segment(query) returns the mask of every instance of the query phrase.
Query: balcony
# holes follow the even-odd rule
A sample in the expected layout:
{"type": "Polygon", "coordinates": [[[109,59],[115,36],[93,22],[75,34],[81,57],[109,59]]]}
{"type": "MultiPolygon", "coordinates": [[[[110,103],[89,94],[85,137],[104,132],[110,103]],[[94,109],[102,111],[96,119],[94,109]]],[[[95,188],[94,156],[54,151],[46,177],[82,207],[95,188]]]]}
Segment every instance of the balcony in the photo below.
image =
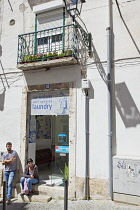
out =
{"type": "Polygon", "coordinates": [[[77,28],[72,24],[68,25],[63,26],[35,32],[24,34],[18,36],[18,49],[17,68],[21,69],[22,70],[27,70],[43,68],[48,69],[52,67],[67,65],[75,64],[77,63],[78,49],[78,42],[77,38],[78,32],[77,28]]]}

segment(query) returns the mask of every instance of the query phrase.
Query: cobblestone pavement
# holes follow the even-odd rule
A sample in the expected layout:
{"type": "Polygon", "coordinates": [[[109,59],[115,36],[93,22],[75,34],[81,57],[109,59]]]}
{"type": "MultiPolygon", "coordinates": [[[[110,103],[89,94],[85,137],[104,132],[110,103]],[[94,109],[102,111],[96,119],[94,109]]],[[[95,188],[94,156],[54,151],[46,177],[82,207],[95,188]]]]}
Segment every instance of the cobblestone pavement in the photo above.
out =
{"type": "MultiPolygon", "coordinates": [[[[92,200],[88,201],[84,200],[79,200],[77,201],[69,201],[68,206],[68,210],[140,210],[140,206],[129,205],[120,203],[118,203],[108,200],[92,200]]],[[[48,203],[20,203],[16,200],[14,201],[13,201],[11,205],[6,205],[6,210],[45,210],[43,209],[50,210],[63,210],[64,208],[64,201],[62,200],[52,200],[48,203]]],[[[0,210],[4,209],[3,208],[3,206],[1,203],[0,205],[0,210]]]]}

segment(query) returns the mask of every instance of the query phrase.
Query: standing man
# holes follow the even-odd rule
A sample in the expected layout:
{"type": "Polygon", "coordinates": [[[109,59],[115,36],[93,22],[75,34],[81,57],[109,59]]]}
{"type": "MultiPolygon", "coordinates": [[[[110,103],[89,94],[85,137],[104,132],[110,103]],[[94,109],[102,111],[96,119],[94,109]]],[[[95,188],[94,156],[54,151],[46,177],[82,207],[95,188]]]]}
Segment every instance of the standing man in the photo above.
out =
{"type": "Polygon", "coordinates": [[[7,151],[5,152],[4,153],[2,157],[2,164],[5,165],[4,175],[4,179],[6,182],[6,189],[7,201],[7,205],[11,204],[12,190],[12,183],[16,172],[17,164],[17,155],[16,151],[12,150],[12,144],[11,142],[7,142],[6,145],[7,151]]]}

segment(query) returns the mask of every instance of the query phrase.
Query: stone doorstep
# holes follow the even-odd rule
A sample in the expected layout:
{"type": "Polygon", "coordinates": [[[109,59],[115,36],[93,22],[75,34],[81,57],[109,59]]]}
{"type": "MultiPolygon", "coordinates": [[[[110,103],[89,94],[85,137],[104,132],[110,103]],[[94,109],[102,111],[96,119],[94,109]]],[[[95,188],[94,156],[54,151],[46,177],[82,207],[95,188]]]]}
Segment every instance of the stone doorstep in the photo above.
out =
{"type": "Polygon", "coordinates": [[[127,204],[131,204],[139,206],[140,204],[140,197],[139,196],[135,196],[126,194],[117,193],[113,193],[115,203],[116,202],[118,202],[127,204]]]}
{"type": "Polygon", "coordinates": [[[20,194],[18,194],[18,201],[21,202],[38,202],[45,203],[49,202],[52,198],[51,196],[43,195],[35,195],[29,196],[23,195],[25,196],[20,196],[20,194]]]}
{"type": "MultiPolygon", "coordinates": [[[[50,187],[52,186],[47,186],[44,184],[38,183],[40,184],[33,185],[33,186],[32,190],[34,194],[38,196],[38,195],[51,196],[53,198],[59,198],[59,197],[63,198],[64,196],[64,189],[65,188],[56,186],[50,187]]],[[[14,197],[18,197],[18,195],[22,190],[21,191],[21,187],[20,183],[17,183],[16,186],[17,187],[13,189],[13,195],[14,197]]]]}

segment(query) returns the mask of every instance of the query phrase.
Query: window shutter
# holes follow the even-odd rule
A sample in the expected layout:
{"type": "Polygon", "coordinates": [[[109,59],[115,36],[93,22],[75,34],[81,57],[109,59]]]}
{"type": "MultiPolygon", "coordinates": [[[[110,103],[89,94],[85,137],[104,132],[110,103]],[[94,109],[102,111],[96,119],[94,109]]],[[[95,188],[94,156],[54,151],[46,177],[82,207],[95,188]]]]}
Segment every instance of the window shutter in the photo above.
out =
{"type": "Polygon", "coordinates": [[[61,26],[63,25],[63,8],[59,8],[54,10],[53,10],[42,13],[37,14],[37,31],[48,29],[61,26]]]}

